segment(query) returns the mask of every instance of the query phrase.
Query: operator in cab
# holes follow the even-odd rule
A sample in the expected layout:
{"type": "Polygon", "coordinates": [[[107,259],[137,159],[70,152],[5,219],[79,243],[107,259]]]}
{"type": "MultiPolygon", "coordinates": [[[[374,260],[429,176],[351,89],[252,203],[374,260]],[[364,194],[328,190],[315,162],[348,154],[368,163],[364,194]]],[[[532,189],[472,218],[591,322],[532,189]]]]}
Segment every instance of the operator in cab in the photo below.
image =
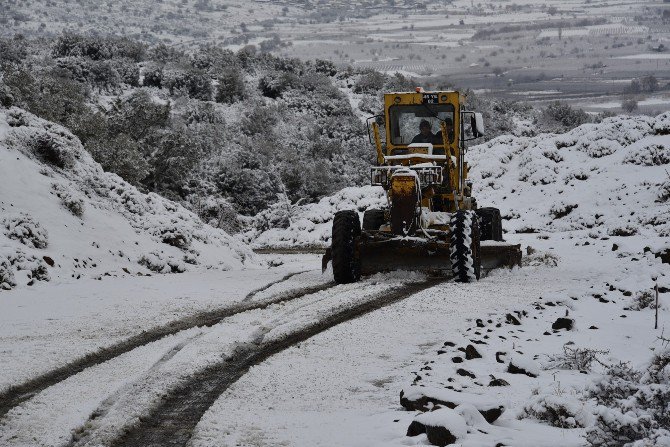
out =
{"type": "Polygon", "coordinates": [[[426,120],[421,120],[419,127],[420,133],[416,135],[413,139],[411,143],[434,143],[435,136],[432,132],[431,126],[430,122],[426,120]]]}

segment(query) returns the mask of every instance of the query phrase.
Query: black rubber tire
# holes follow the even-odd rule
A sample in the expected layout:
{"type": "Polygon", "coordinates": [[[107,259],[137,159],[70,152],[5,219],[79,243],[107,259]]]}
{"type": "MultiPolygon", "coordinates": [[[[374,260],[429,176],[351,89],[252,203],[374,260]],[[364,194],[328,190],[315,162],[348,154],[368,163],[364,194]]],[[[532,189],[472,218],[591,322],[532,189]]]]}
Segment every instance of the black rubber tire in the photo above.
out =
{"type": "Polygon", "coordinates": [[[497,241],[503,241],[502,228],[502,219],[499,209],[491,207],[479,208],[475,211],[480,220],[481,238],[482,241],[490,240],[497,241]]]}
{"type": "Polygon", "coordinates": [[[479,220],[475,212],[462,210],[452,214],[450,225],[450,256],[453,275],[458,282],[474,282],[480,278],[481,268],[479,220]]]}
{"type": "Polygon", "coordinates": [[[364,212],[363,219],[362,227],[363,231],[378,231],[380,227],[385,223],[384,210],[378,209],[369,209],[364,212]]]}
{"type": "Polygon", "coordinates": [[[332,232],[332,263],[334,279],[336,283],[343,284],[355,282],[360,279],[360,264],[357,258],[355,249],[356,239],[360,236],[361,232],[360,221],[358,213],[350,210],[336,212],[334,218],[332,232]]]}

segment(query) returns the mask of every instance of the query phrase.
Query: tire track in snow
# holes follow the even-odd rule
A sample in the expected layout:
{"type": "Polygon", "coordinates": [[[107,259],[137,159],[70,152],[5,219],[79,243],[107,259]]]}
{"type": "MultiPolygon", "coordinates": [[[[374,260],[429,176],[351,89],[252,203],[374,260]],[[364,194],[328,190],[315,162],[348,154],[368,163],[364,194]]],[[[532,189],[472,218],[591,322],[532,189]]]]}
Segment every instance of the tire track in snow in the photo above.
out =
{"type": "Polygon", "coordinates": [[[330,282],[313,286],[280,292],[264,300],[253,302],[249,301],[257,294],[296,275],[304,272],[289,274],[261,288],[251,292],[239,303],[209,311],[202,312],[150,329],[111,346],[100,349],[21,384],[11,387],[0,395],[0,420],[13,408],[44,390],[75,375],[88,368],[103,363],[139,347],[185,330],[197,327],[210,327],[220,322],[224,319],[240,313],[258,309],[263,309],[273,304],[292,300],[336,286],[334,282],[330,282]]]}
{"type": "Polygon", "coordinates": [[[199,372],[175,389],[145,416],[141,417],[136,425],[131,427],[111,443],[111,447],[139,447],[186,446],[190,439],[194,429],[204,414],[226,389],[242,377],[251,367],[284,350],[332,327],[404,299],[440,283],[444,279],[431,279],[422,282],[409,284],[394,290],[381,292],[373,298],[336,312],[319,321],[279,339],[264,342],[260,338],[258,344],[249,344],[240,348],[234,355],[199,372]]]}

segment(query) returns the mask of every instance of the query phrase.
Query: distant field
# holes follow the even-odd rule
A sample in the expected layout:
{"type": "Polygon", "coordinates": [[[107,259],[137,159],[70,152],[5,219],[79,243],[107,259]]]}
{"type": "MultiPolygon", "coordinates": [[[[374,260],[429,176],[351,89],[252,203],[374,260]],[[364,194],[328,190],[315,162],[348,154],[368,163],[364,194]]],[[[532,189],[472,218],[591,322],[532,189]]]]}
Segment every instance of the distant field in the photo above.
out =
{"type": "Polygon", "coordinates": [[[374,69],[390,73],[397,72],[417,78],[417,83],[428,86],[456,86],[484,90],[497,96],[534,101],[619,96],[632,78],[653,74],[664,87],[670,79],[670,51],[666,52],[670,36],[670,24],[662,20],[664,10],[670,10],[670,4],[649,0],[517,0],[513,2],[460,0],[448,1],[427,0],[423,8],[413,1],[397,0],[392,4],[379,0],[362,0],[355,2],[308,0],[303,1],[164,0],[160,3],[146,0],[101,3],[96,0],[79,0],[76,5],[69,0],[33,0],[0,7],[0,35],[9,36],[19,32],[29,36],[54,35],[64,30],[124,34],[153,43],[161,42],[184,48],[210,43],[226,46],[235,51],[250,44],[281,55],[306,59],[328,59],[339,65],[374,69]]]}

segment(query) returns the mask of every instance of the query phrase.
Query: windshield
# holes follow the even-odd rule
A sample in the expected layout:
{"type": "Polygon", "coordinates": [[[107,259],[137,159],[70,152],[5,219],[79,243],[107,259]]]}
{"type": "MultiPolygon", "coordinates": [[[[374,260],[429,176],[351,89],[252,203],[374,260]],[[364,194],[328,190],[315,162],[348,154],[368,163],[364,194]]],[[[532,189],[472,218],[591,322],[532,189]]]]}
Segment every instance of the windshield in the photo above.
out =
{"type": "Polygon", "coordinates": [[[420,105],[402,105],[392,106],[389,111],[390,119],[391,143],[394,145],[406,145],[412,143],[430,143],[441,146],[443,145],[442,135],[440,121],[446,121],[448,134],[448,141],[453,143],[454,135],[453,127],[454,117],[454,106],[450,104],[422,104],[420,105]]]}

